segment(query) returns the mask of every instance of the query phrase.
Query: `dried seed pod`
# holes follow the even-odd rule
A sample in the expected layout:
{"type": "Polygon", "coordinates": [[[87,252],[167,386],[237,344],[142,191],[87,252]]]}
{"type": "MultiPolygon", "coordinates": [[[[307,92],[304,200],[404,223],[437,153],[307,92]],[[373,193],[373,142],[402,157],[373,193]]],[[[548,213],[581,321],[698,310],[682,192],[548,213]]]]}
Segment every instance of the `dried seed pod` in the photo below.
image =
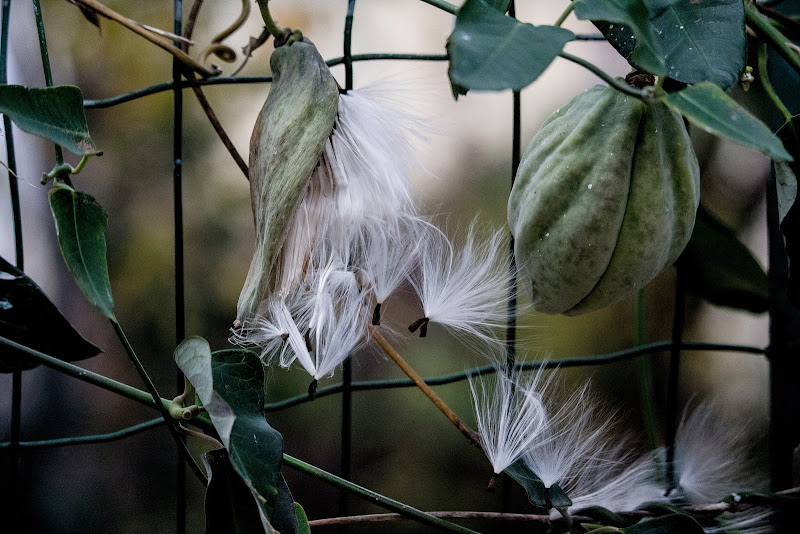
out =
{"type": "Polygon", "coordinates": [[[608,87],[597,86],[582,93],[547,119],[525,151],[508,204],[509,225],[515,238],[515,254],[523,285],[531,296],[534,309],[544,312],[574,315],[599,309],[622,299],[641,288],[677,259],[691,236],[699,200],[699,167],[681,117],[659,103],[647,104],[608,87]]]}
{"type": "Polygon", "coordinates": [[[275,284],[273,272],[277,256],[283,245],[287,231],[325,145],[332,131],[338,108],[339,87],[313,43],[307,39],[277,47],[270,59],[273,81],[268,97],[257,119],[251,139],[249,173],[252,206],[256,231],[256,249],[237,308],[237,322],[256,315],[259,305],[275,284]]]}

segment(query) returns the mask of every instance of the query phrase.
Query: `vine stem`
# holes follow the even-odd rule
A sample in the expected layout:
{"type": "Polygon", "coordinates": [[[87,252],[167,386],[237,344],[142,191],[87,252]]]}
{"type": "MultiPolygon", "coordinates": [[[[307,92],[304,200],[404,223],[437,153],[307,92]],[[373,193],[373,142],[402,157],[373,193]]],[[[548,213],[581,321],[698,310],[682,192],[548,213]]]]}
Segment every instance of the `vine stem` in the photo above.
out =
{"type": "Polygon", "coordinates": [[[457,14],[459,9],[458,7],[443,0],[420,0],[423,2],[438,8],[451,14],[457,14]]]}
{"type": "Polygon", "coordinates": [[[110,321],[114,330],[123,346],[131,361],[133,363],[151,396],[153,402],[159,410],[162,416],[167,423],[168,428],[181,453],[200,480],[207,481],[207,477],[194,458],[188,449],[185,442],[181,437],[175,427],[175,421],[170,414],[169,408],[159,401],[161,398],[155,386],[138,357],[135,353],[119,323],[115,319],[111,319],[110,321]]]}
{"type": "MultiPolygon", "coordinates": [[[[42,13],[40,0],[32,0],[36,23],[41,57],[46,87],[53,87],[53,81],[51,68],[42,13]]],[[[64,161],[63,150],[58,144],[55,144],[55,152],[56,166],[63,165],[64,161]]],[[[64,181],[69,184],[68,176],[64,181]]]]}
{"type": "Polygon", "coordinates": [[[475,531],[447,521],[375,492],[348,481],[289,455],[283,454],[283,463],[288,466],[338,487],[356,495],[372,503],[443,531],[471,534],[477,534],[475,531]]]}
{"type": "Polygon", "coordinates": [[[559,17],[553,25],[557,27],[560,27],[566,19],[574,10],[574,4],[575,3],[571,2],[564,11],[559,17]]]}
{"type": "Polygon", "coordinates": [[[455,413],[433,390],[400,355],[378,331],[370,325],[369,329],[371,335],[383,350],[429,399],[468,440],[473,445],[483,450],[479,434],[466,426],[455,413]]]}
{"type": "Polygon", "coordinates": [[[745,11],[747,23],[754,27],[758,34],[774,46],[776,50],[790,65],[794,70],[800,73],[800,54],[790,46],[790,40],[771,24],[768,18],[761,14],[753,3],[745,2],[745,11]]]}
{"type": "Polygon", "coordinates": [[[794,126],[792,122],[792,117],[791,113],[780,99],[773,87],[769,79],[767,67],[767,43],[760,43],[758,53],[758,74],[760,83],[765,92],[772,102],[782,115],[794,132],[794,126]]]}
{"type": "Polygon", "coordinates": [[[619,91],[647,102],[651,101],[653,98],[652,90],[642,89],[638,89],[630,86],[626,83],[617,79],[606,72],[599,67],[584,59],[563,51],[558,55],[562,58],[577,64],[585,68],[593,73],[619,91]]]}
{"type": "Polygon", "coordinates": [[[284,31],[279,28],[275,22],[270,12],[268,4],[269,4],[269,0],[256,0],[260,10],[266,28],[273,37],[278,42],[282,41],[284,37],[284,31]]]}
{"type": "MultiPolygon", "coordinates": [[[[652,449],[658,448],[660,442],[655,407],[655,396],[652,375],[652,365],[648,356],[642,355],[637,359],[637,367],[639,378],[642,408],[646,432],[652,449]]],[[[634,318],[636,345],[643,345],[646,341],[646,306],[645,292],[642,288],[636,295],[634,318]]]]}

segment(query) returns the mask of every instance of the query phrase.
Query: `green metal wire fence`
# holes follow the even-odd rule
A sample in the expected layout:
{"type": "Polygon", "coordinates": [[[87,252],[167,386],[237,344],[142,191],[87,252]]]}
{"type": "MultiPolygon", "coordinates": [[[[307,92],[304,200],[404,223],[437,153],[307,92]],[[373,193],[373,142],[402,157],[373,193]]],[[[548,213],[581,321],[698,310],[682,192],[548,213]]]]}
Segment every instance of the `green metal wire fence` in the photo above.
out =
{"type": "MultiPolygon", "coordinates": [[[[684,292],[680,279],[676,282],[672,339],[639,345],[617,352],[546,362],[515,363],[516,316],[516,287],[508,288],[513,297],[509,305],[507,336],[507,359],[521,369],[594,366],[665,352],[670,353],[664,434],[669,451],[674,442],[678,416],[678,392],[681,354],[696,351],[712,351],[766,355],[770,360],[772,396],[770,454],[773,489],[787,487],[790,483],[794,432],[786,427],[796,420],[796,408],[785,405],[797,401],[795,389],[797,365],[794,361],[796,322],[784,298],[786,278],[785,260],[775,209],[775,185],[773,176],[768,185],[771,308],[770,344],[767,348],[719,343],[690,342],[683,339],[685,304],[684,292]]],[[[272,81],[270,76],[219,77],[200,80],[186,79],[180,61],[173,60],[173,80],[100,100],[86,100],[83,105],[90,110],[112,107],[160,92],[173,91],[173,170],[175,261],[175,343],[180,343],[185,337],[184,245],[182,172],[183,166],[183,91],[194,86],[266,83],[272,81]]],[[[19,461],[30,451],[82,445],[123,439],[164,424],[163,418],[157,418],[111,433],[37,441],[21,441],[22,371],[15,371],[12,378],[11,399],[10,440],[0,444],[0,449],[8,454],[9,477],[2,482],[13,496],[19,483],[19,461]]],[[[318,389],[316,398],[340,395],[342,416],[340,473],[343,478],[350,479],[352,451],[352,397],[356,392],[414,387],[412,380],[353,381],[349,359],[344,365],[341,383],[318,389]]],[[[328,66],[345,65],[345,89],[352,89],[354,64],[365,61],[397,60],[418,61],[447,61],[447,55],[381,53],[353,54],[351,46],[355,14],[356,0],[348,0],[345,20],[343,56],[328,60],[328,66]]],[[[3,116],[17,266],[24,269],[20,205],[14,142],[9,116],[3,116]]],[[[514,92],[509,105],[513,108],[510,186],[516,173],[521,151],[521,102],[519,93],[514,92]]],[[[176,529],[178,533],[186,531],[185,461],[179,458],[176,468],[176,489],[178,496],[176,529]]],[[[0,83],[6,83],[10,9],[12,0],[2,0],[2,23],[0,39],[0,83]]],[[[483,366],[444,376],[426,378],[426,382],[433,387],[466,380],[470,377],[496,372],[495,366],[483,366]]],[[[52,86],[41,8],[38,0],[33,0],[45,70],[46,84],[52,86]]],[[[274,412],[309,402],[308,396],[302,395],[266,404],[265,412],[274,412]]],[[[173,33],[180,35],[183,29],[183,1],[174,0],[173,33]]],[[[62,372],[90,382],[102,382],[77,366],[60,366],[62,372]]],[[[347,496],[342,494],[339,513],[345,515],[348,509],[347,496]]],[[[579,40],[602,40],[598,35],[580,35],[579,40]]],[[[183,377],[178,373],[176,388],[183,389],[183,377]]],[[[20,0],[14,3],[22,10],[26,3],[20,0]]],[[[514,16],[514,1],[509,11],[514,16]]],[[[56,154],[60,163],[64,156],[56,154]]]]}

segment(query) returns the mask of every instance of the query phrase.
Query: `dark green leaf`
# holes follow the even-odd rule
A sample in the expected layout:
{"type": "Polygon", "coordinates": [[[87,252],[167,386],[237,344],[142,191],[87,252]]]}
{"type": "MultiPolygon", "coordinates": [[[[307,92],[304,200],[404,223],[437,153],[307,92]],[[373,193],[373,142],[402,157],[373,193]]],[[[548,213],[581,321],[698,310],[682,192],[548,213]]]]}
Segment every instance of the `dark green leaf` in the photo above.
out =
{"type": "MultiPolygon", "coordinates": [[[[701,2],[677,2],[668,6],[649,21],[648,28],[639,28],[639,32],[647,33],[652,42],[645,50],[652,48],[662,54],[664,74],[674,79],[691,84],[710,81],[726,89],[736,84],[745,65],[746,41],[744,27],[744,9],[741,0],[705,0],[701,2]]],[[[647,54],[644,63],[637,62],[638,54],[643,53],[633,30],[625,24],[593,20],[594,23],[612,45],[637,68],[648,70],[647,54]]],[[[587,0],[581,0],[579,12],[585,14],[587,0]]],[[[621,22],[625,17],[618,14],[615,18],[621,22]]],[[[639,10],[643,15],[644,11],[639,5],[639,10]]],[[[647,12],[652,17],[652,9],[647,12]]]]}
{"type": "Polygon", "coordinates": [[[108,273],[106,254],[106,245],[104,233],[107,221],[106,211],[91,196],[65,187],[57,186],[50,191],[50,204],[54,219],[60,248],[67,267],[88,300],[107,317],[115,321],[113,300],[108,273]]]}
{"type": "Polygon", "coordinates": [[[232,465],[247,486],[266,519],[262,527],[268,532],[274,531],[269,521],[285,517],[285,500],[279,496],[280,468],[282,461],[282,436],[268,424],[263,415],[263,366],[256,355],[246,350],[229,350],[212,353],[207,342],[200,337],[191,337],[180,344],[175,352],[176,363],[194,386],[201,401],[208,412],[224,446],[228,449],[232,465]]]}
{"type": "Polygon", "coordinates": [[[766,274],[751,252],[737,238],[734,232],[716,219],[701,207],[698,211],[696,223],[689,243],[677,262],[679,271],[687,290],[717,305],[747,310],[757,314],[767,310],[768,287],[766,274]]]}
{"type": "Polygon", "coordinates": [[[530,502],[536,506],[546,509],[552,508],[565,508],[572,505],[572,501],[558,484],[553,484],[547,489],[544,484],[538,476],[520,459],[515,462],[504,471],[524,487],[528,495],[530,502]]]}
{"type": "Polygon", "coordinates": [[[744,25],[744,6],[742,0],[705,0],[677,2],[665,9],[663,13],[651,22],[665,56],[666,75],[681,82],[692,84],[708,81],[727,89],[736,84],[745,66],[746,46],[746,37],[744,25]]]}
{"type": "Polygon", "coordinates": [[[303,508],[299,503],[295,502],[294,504],[297,522],[298,524],[298,534],[311,534],[311,531],[306,514],[303,508]]]}
{"type": "MultiPolygon", "coordinates": [[[[678,0],[575,0],[575,14],[580,19],[596,21],[605,21],[612,24],[606,27],[606,31],[614,31],[614,24],[622,24],[628,26],[635,37],[635,44],[627,41],[611,42],[615,46],[619,43],[619,49],[627,51],[626,56],[631,63],[644,70],[653,74],[666,74],[665,53],[658,35],[651,22],[662,14],[666,8],[678,0]],[[629,50],[632,43],[633,49],[629,50]]],[[[619,38],[630,38],[629,34],[622,32],[619,38]]]]}
{"type": "Polygon", "coordinates": [[[296,514],[296,510],[292,495],[283,476],[281,474],[278,485],[278,493],[274,507],[273,514],[270,518],[271,525],[281,534],[298,534],[298,519],[296,514]]]}
{"type": "Polygon", "coordinates": [[[686,534],[703,534],[704,531],[701,525],[691,517],[682,513],[680,514],[670,514],[654,518],[644,519],[629,527],[622,528],[621,531],[626,534],[673,534],[677,533],[686,534]]]}
{"type": "Polygon", "coordinates": [[[704,82],[667,95],[663,100],[667,105],[683,115],[692,123],[708,132],[757,149],[763,152],[774,160],[792,160],[791,156],[786,150],[778,137],[772,133],[766,125],[747,111],[717,86],[711,83],[704,82]]]}
{"type": "Polygon", "coordinates": [[[459,10],[453,32],[448,39],[447,48],[450,60],[448,71],[454,95],[465,94],[469,90],[502,90],[507,89],[520,90],[535,80],[561,51],[565,43],[575,38],[574,34],[567,30],[551,26],[535,26],[523,23],[502,14],[482,0],[467,0],[459,10]]]}
{"type": "Polygon", "coordinates": [[[0,85],[0,113],[6,114],[16,123],[19,128],[29,133],[49,139],[78,155],[97,154],[98,151],[89,135],[83,104],[83,98],[80,89],[74,86],[61,86],[46,88],[29,88],[18,85],[0,85]]]}
{"type": "MultiPolygon", "coordinates": [[[[70,324],[36,284],[21,271],[0,256],[0,336],[10,339],[18,343],[68,362],[76,361],[99,354],[100,349],[84,339],[70,324]]],[[[30,360],[10,349],[3,347],[0,351],[0,373],[29,369],[37,365],[34,361],[30,360]]]]}
{"type": "Polygon", "coordinates": [[[226,449],[217,449],[205,453],[201,457],[209,477],[205,500],[206,534],[264,534],[258,507],[249,490],[232,466],[226,449]]]}
{"type": "Polygon", "coordinates": [[[494,8],[498,11],[505,14],[508,9],[510,4],[510,0],[485,0],[487,4],[494,8]]]}
{"type": "Polygon", "coordinates": [[[795,116],[790,123],[786,124],[778,131],[778,135],[794,159],[791,163],[781,162],[775,163],[780,223],[780,228],[785,240],[785,249],[789,264],[789,278],[787,292],[787,297],[795,306],[800,307],[800,204],[796,203],[797,187],[797,177],[800,173],[800,116],[795,116]]]}

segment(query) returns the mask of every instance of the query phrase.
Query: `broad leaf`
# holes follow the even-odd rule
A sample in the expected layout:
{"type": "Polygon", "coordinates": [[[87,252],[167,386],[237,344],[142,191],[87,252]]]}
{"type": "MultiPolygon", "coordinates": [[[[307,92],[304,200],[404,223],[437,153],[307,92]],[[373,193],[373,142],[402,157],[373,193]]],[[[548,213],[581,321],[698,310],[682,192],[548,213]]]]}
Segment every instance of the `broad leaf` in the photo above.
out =
{"type": "Polygon", "coordinates": [[[764,312],[767,308],[768,289],[767,276],[759,263],[748,249],[737,238],[734,232],[719,221],[701,207],[689,243],[677,262],[679,271],[687,290],[717,305],[746,310],[756,313],[764,312]]]}
{"type": "Polygon", "coordinates": [[[49,139],[76,154],[81,155],[95,154],[99,152],[90,137],[84,111],[83,98],[80,89],[74,86],[61,86],[46,88],[30,88],[18,85],[0,85],[0,113],[7,114],[23,131],[49,139]]]}
{"type": "Polygon", "coordinates": [[[206,523],[205,534],[264,534],[258,506],[252,498],[250,491],[231,465],[227,450],[223,448],[210,451],[201,456],[209,478],[205,498],[205,513],[206,523]]]}
{"type": "Polygon", "coordinates": [[[795,116],[790,123],[785,125],[778,131],[778,135],[794,159],[792,163],[782,162],[775,163],[775,170],[777,182],[778,203],[781,231],[785,239],[785,247],[789,265],[789,278],[787,292],[787,296],[790,302],[800,308],[800,205],[796,202],[797,190],[797,177],[800,173],[800,116],[795,116]]]}
{"type": "Polygon", "coordinates": [[[685,1],[675,3],[665,9],[663,13],[651,22],[665,55],[666,75],[681,82],[692,84],[708,81],[728,90],[737,83],[745,66],[746,42],[744,19],[744,3],[740,0],[704,0],[699,2],[685,1]]]}
{"type": "Polygon", "coordinates": [[[105,232],[107,221],[107,214],[92,196],[58,185],[51,190],[49,196],[51,209],[55,222],[59,245],[67,267],[88,300],[110,319],[115,320],[113,309],[114,305],[107,268],[105,232]]]}
{"type": "Polygon", "coordinates": [[[207,342],[200,337],[191,337],[180,344],[175,352],[176,363],[194,386],[201,401],[211,417],[212,422],[229,454],[232,465],[250,491],[252,497],[259,507],[262,515],[262,526],[266,532],[273,532],[272,521],[283,521],[287,516],[287,498],[280,496],[282,449],[282,436],[268,424],[262,413],[264,400],[263,387],[263,367],[256,355],[246,350],[229,350],[212,353],[207,342]]]}
{"type": "Polygon", "coordinates": [[[450,61],[448,71],[454,96],[465,94],[469,90],[490,90],[494,91],[507,89],[520,90],[535,80],[561,51],[564,45],[575,37],[569,30],[551,26],[535,26],[520,22],[499,12],[484,0],[467,0],[459,10],[454,30],[448,39],[447,48],[450,61]]]}
{"type": "Polygon", "coordinates": [[[530,502],[536,506],[547,509],[552,508],[564,508],[572,505],[572,501],[558,484],[553,484],[547,489],[544,484],[538,476],[520,459],[515,462],[504,471],[508,474],[524,487],[528,495],[530,502]]]}
{"type": "Polygon", "coordinates": [[[704,82],[668,95],[662,99],[667,105],[683,115],[692,123],[708,132],[757,149],[777,161],[792,159],[777,136],[773,134],[765,124],[747,111],[717,86],[711,83],[704,82]]]}
{"type": "MultiPolygon", "coordinates": [[[[205,499],[206,529],[204,534],[261,534],[265,533],[258,504],[253,500],[250,490],[233,467],[227,449],[210,450],[201,457],[209,475],[209,479],[205,499]]],[[[282,534],[298,534],[297,519],[294,502],[285,480],[281,476],[279,486],[279,494],[275,515],[270,522],[273,528],[282,534]]]]}
{"type": "Polygon", "coordinates": [[[622,528],[620,531],[626,534],[666,534],[670,533],[693,534],[704,534],[703,528],[698,522],[688,515],[681,513],[676,513],[653,518],[644,519],[629,527],[622,528]]]}
{"type": "MultiPolygon", "coordinates": [[[[676,2],[666,7],[648,22],[649,28],[638,28],[638,33],[648,35],[651,42],[645,44],[644,48],[657,50],[663,61],[663,74],[679,81],[692,84],[709,81],[727,89],[736,84],[745,65],[746,44],[743,3],[739,0],[705,0],[701,2],[676,2]]],[[[645,64],[637,61],[642,49],[633,30],[627,24],[617,22],[626,18],[618,13],[615,18],[617,23],[593,19],[594,23],[614,48],[638,69],[649,70],[645,54],[645,64]]],[[[581,0],[576,6],[577,12],[586,14],[586,4],[594,4],[592,14],[597,14],[598,6],[613,3],[581,0]]],[[[642,17],[644,12],[639,5],[642,17]]],[[[647,15],[653,14],[652,8],[647,15]]]]}
{"type": "MultiPolygon", "coordinates": [[[[21,271],[0,256],[0,336],[10,339],[18,343],[68,362],[84,359],[98,354],[101,350],[84,339],[70,324],[36,284],[21,271]]],[[[35,362],[3,346],[0,350],[0,373],[29,369],[37,366],[35,362]]]]}
{"type": "MultiPolygon", "coordinates": [[[[678,0],[575,0],[575,14],[580,19],[596,21],[605,21],[609,23],[625,25],[629,27],[636,39],[635,45],[627,57],[631,63],[652,74],[666,74],[665,53],[660,40],[653,26],[652,21],[661,15],[668,6],[678,0]]],[[[612,25],[608,30],[614,30],[612,25]]]]}
{"type": "Polygon", "coordinates": [[[505,14],[509,7],[511,0],[484,0],[488,5],[494,8],[498,11],[505,14]]]}

